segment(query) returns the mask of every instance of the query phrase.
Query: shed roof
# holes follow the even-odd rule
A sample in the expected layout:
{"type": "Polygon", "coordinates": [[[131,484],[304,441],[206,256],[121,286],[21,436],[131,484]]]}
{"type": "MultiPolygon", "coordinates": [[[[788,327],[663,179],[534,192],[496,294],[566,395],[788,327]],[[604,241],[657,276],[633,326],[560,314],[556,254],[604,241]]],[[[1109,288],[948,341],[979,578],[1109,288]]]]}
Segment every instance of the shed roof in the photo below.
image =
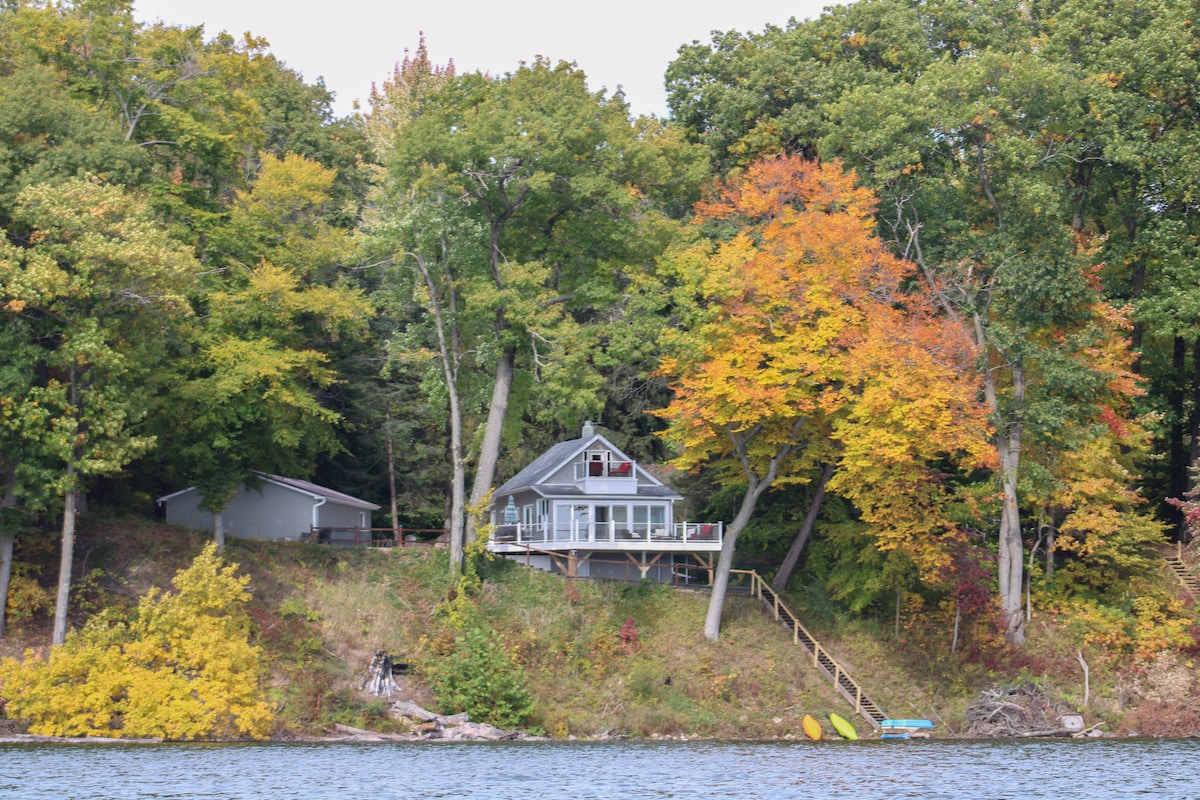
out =
{"type": "MultiPolygon", "coordinates": [[[[254,474],[264,481],[295,491],[350,507],[373,511],[379,509],[379,505],[346,494],[305,480],[288,478],[259,471],[251,470],[254,474]]],[[[185,489],[159,497],[155,502],[162,503],[197,489],[196,485],[185,489]]]]}

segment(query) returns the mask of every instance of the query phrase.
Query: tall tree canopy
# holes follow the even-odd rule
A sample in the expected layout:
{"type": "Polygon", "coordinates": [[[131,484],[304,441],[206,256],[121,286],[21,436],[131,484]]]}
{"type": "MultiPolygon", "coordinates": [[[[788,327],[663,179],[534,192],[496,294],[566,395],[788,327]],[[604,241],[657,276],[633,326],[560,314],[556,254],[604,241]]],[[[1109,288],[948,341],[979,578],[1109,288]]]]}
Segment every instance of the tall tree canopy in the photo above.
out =
{"type": "Polygon", "coordinates": [[[742,504],[726,533],[706,623],[706,636],[716,639],[735,544],[762,494],[777,483],[804,480],[816,464],[837,465],[832,484],[857,502],[885,548],[902,547],[920,556],[929,571],[942,561],[935,538],[954,535],[937,496],[946,490],[929,460],[948,455],[981,456],[984,427],[969,368],[974,352],[963,328],[939,316],[927,295],[903,291],[913,267],[888,253],[885,243],[874,236],[874,198],[836,164],[819,165],[794,156],[762,159],[722,185],[716,197],[698,207],[698,217],[731,231],[707,256],[684,261],[678,279],[697,302],[689,326],[667,333],[672,354],[662,363],[676,396],[663,413],[681,450],[679,466],[715,470],[725,481],[745,486],[742,504]]]}
{"type": "MultiPolygon", "coordinates": [[[[188,310],[184,292],[198,268],[190,252],[155,224],[145,205],[120,188],[92,180],[72,179],[60,184],[38,184],[19,194],[10,236],[23,246],[0,242],[0,310],[22,333],[24,347],[14,352],[32,359],[23,366],[35,377],[16,396],[6,398],[8,424],[19,426],[23,459],[58,473],[52,484],[63,501],[62,554],[53,643],[64,640],[74,541],[76,498],[85,476],[114,474],[154,444],[137,426],[149,407],[149,374],[162,359],[165,334],[188,310]]],[[[33,498],[41,499],[41,490],[33,487],[33,498]]]]}
{"type": "MultiPolygon", "coordinates": [[[[652,120],[631,121],[623,97],[588,92],[583,73],[571,65],[538,60],[500,78],[430,69],[423,49],[374,100],[369,131],[387,170],[376,205],[375,240],[396,266],[386,290],[414,297],[434,325],[427,343],[438,356],[438,374],[452,403],[468,394],[471,406],[486,409],[486,418],[472,437],[454,413],[450,419],[458,441],[472,441],[477,464],[468,502],[478,504],[492,487],[506,427],[515,425],[507,410],[515,392],[531,419],[574,425],[599,410],[600,387],[593,356],[609,343],[590,326],[604,315],[619,314],[630,272],[644,271],[667,243],[668,213],[697,177],[697,161],[677,137],[652,120]]],[[[450,526],[456,530],[463,507],[454,504],[450,526]]],[[[451,455],[456,465],[466,456],[451,455]]]]}
{"type": "MultiPolygon", "coordinates": [[[[1061,438],[1069,432],[1086,439],[1102,429],[1100,419],[1118,408],[1124,425],[1137,413],[1127,330],[1112,323],[1125,297],[1136,300],[1134,338],[1151,343],[1138,325],[1148,318],[1148,264],[1178,264],[1192,245],[1182,226],[1160,225],[1158,209],[1189,213],[1166,198],[1192,183],[1175,165],[1184,142],[1161,143],[1191,112],[1187,75],[1196,62],[1186,2],[1105,5],[1083,0],[1048,5],[968,0],[867,0],[830,10],[818,19],[745,37],[725,36],[684,50],[668,72],[673,112],[727,169],[760,152],[790,149],[845,160],[881,195],[879,222],[899,251],[920,265],[923,278],[946,312],[968,322],[983,359],[979,363],[993,420],[1000,492],[1000,591],[1011,641],[1023,640],[1024,519],[1042,513],[1040,477],[1065,486],[1072,477],[1029,460],[1029,455],[1075,448],[1061,438]]],[[[1178,426],[1170,436],[1172,449],[1188,439],[1183,401],[1169,394],[1178,426]]],[[[1165,359],[1181,369],[1188,339],[1167,335],[1176,354],[1165,359]]],[[[1164,364],[1162,351],[1143,350],[1141,368],[1164,364]]]]}

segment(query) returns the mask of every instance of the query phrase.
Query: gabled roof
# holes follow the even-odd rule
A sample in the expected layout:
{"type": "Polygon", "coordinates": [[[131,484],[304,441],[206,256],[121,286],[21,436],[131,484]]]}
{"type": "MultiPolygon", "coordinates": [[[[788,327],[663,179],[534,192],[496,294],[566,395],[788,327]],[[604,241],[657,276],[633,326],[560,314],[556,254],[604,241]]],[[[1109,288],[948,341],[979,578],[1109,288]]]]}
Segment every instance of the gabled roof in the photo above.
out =
{"type": "MultiPolygon", "coordinates": [[[[354,508],[373,511],[379,509],[379,505],[303,480],[288,478],[259,471],[251,471],[263,481],[278,485],[288,489],[306,494],[316,499],[323,499],[354,508]]],[[[185,489],[157,498],[156,503],[162,503],[197,489],[196,485],[185,489]]]]}
{"type": "MultiPolygon", "coordinates": [[[[561,442],[554,445],[496,490],[495,495],[500,496],[511,494],[527,489],[533,489],[544,495],[552,494],[556,496],[585,494],[573,484],[551,484],[553,491],[541,489],[552,474],[575,459],[578,455],[599,443],[617,455],[620,459],[637,464],[602,435],[595,434],[589,437],[561,442]]],[[[639,487],[638,495],[668,498],[682,497],[654,476],[640,467],[635,467],[638,474],[647,480],[650,485],[639,487]]]]}
{"type": "Polygon", "coordinates": [[[287,478],[280,476],[254,471],[260,478],[286,487],[345,505],[368,510],[378,510],[381,506],[304,480],[287,478]]]}
{"type": "Polygon", "coordinates": [[[587,439],[579,439],[566,441],[555,444],[496,490],[496,494],[506,494],[541,484],[553,472],[570,461],[594,441],[603,437],[598,434],[587,439]]]}

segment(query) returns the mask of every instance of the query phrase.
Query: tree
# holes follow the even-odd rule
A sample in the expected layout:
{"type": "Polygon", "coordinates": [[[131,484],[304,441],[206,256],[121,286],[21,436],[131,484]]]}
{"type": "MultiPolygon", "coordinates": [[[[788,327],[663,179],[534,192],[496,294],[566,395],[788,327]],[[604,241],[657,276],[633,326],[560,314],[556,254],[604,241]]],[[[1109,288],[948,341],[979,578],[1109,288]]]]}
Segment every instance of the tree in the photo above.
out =
{"type": "Polygon", "coordinates": [[[65,637],[72,562],[77,497],[83,477],[114,474],[154,442],[136,427],[147,409],[144,376],[154,368],[172,315],[185,316],[189,310],[182,292],[197,270],[191,254],[157,227],[143,204],[120,188],[94,180],[72,179],[62,183],[34,185],[20,193],[10,236],[24,242],[24,248],[0,243],[0,307],[26,330],[33,348],[20,351],[32,360],[23,366],[38,378],[19,402],[37,411],[24,423],[26,442],[37,442],[36,450],[21,454],[42,469],[55,469],[54,492],[63,499],[62,549],[53,642],[60,645],[65,637]]]}
{"type": "Polygon", "coordinates": [[[880,223],[899,252],[920,264],[929,288],[950,312],[971,323],[993,412],[1002,504],[999,553],[1000,593],[1011,642],[1023,640],[1024,530],[1044,492],[1031,492],[1026,455],[1074,448],[1055,439],[1060,431],[1087,431],[1105,406],[1124,409],[1122,423],[1149,409],[1169,421],[1156,431],[1164,458],[1148,458],[1142,465],[1161,495],[1180,496],[1200,419],[1194,407],[1196,334],[1194,276],[1193,142],[1198,68],[1192,6],[1180,1],[1101,3],[1085,0],[1040,5],[1015,2],[868,0],[829,10],[818,19],[752,36],[719,35],[711,45],[687,48],[669,71],[673,112],[727,169],[759,154],[789,150],[842,159],[880,194],[880,223]],[[1139,354],[1134,368],[1151,379],[1151,394],[1131,407],[1114,399],[1104,369],[1091,362],[1082,346],[1126,300],[1136,309],[1129,343],[1139,354]]]}
{"type": "MultiPolygon", "coordinates": [[[[626,269],[646,267],[666,244],[660,231],[664,202],[696,162],[674,134],[647,122],[631,123],[623,97],[588,93],[582,73],[571,65],[536,61],[500,78],[432,70],[422,49],[415,61],[408,64],[374,107],[369,127],[373,143],[388,169],[379,199],[377,228],[395,233],[407,227],[392,222],[412,217],[417,203],[428,250],[417,251],[414,238],[378,237],[379,246],[395,263],[423,264],[438,271],[434,295],[425,280],[416,281],[422,306],[454,285],[456,310],[443,320],[457,326],[457,396],[464,401],[463,439],[478,456],[467,504],[450,508],[450,528],[492,488],[506,431],[515,424],[507,410],[514,395],[525,397],[536,421],[572,424],[600,409],[600,380],[592,361],[587,325],[619,300],[626,269]],[[452,231],[468,238],[444,247],[439,235],[452,231]],[[429,224],[435,219],[456,220],[450,227],[429,224]],[[463,381],[486,390],[464,391],[463,381]],[[666,152],[679,153],[676,161],[661,157],[666,152]]],[[[424,345],[439,353],[433,336],[424,345]]]]}
{"type": "Polygon", "coordinates": [[[835,111],[848,125],[862,118],[865,102],[905,100],[911,112],[911,125],[888,152],[888,183],[886,192],[894,207],[893,230],[947,313],[965,321],[984,359],[980,364],[985,396],[992,417],[1002,499],[999,538],[999,592],[1009,641],[1017,645],[1024,641],[1024,547],[1022,521],[1022,457],[1032,444],[1091,414],[1097,399],[1105,396],[1106,374],[1092,363],[1083,343],[1091,342],[1107,313],[1087,236],[1070,225],[1070,194],[1062,190],[1059,173],[1093,158],[1090,142],[1070,136],[1073,120],[1060,109],[1076,107],[1078,85],[1038,54],[984,54],[972,59],[936,64],[916,84],[872,99],[856,92],[835,111]]]}
{"type": "Polygon", "coordinates": [[[739,177],[723,183],[714,199],[698,206],[699,219],[726,225],[733,233],[708,256],[682,263],[678,280],[699,300],[683,331],[665,332],[670,350],[660,369],[671,378],[675,397],[662,414],[669,422],[668,436],[680,446],[679,467],[716,469],[720,481],[746,485],[739,511],[726,530],[705,626],[706,636],[716,639],[736,542],[764,492],[778,483],[800,480],[817,464],[837,464],[835,480],[863,506],[866,518],[884,530],[895,529],[894,542],[920,546],[916,532],[943,532],[950,527],[928,495],[922,503],[923,521],[906,514],[900,526],[878,510],[887,503],[868,490],[850,491],[864,474],[885,480],[883,491],[937,493],[926,461],[937,454],[978,453],[982,425],[965,368],[972,354],[961,330],[936,316],[927,297],[902,291],[910,267],[887,252],[885,244],[873,235],[874,198],[836,165],[821,165],[793,156],[761,159],[739,177]]]}
{"type": "Polygon", "coordinates": [[[333,430],[342,417],[322,402],[324,394],[338,379],[321,347],[328,341],[361,334],[371,309],[359,289],[340,281],[339,268],[350,252],[349,235],[324,221],[334,172],[295,155],[279,159],[264,153],[261,172],[250,190],[238,193],[227,227],[213,237],[213,257],[227,263],[227,269],[208,277],[207,292],[197,298],[202,323],[192,330],[190,345],[175,362],[175,391],[165,399],[178,415],[161,435],[184,482],[197,484],[205,509],[214,513],[214,534],[220,547],[224,544],[222,512],[241,483],[253,484],[255,470],[307,475],[317,454],[337,451],[333,430]]]}

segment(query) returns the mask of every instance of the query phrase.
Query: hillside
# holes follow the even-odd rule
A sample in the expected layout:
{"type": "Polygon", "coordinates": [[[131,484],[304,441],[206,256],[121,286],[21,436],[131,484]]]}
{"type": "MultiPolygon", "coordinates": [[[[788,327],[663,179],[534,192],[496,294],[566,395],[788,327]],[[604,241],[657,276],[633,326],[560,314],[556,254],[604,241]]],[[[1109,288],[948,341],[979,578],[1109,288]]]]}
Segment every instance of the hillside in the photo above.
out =
{"type": "MultiPolygon", "coordinates": [[[[337,723],[382,730],[394,729],[384,702],[360,691],[372,654],[380,649],[411,665],[411,674],[398,677],[403,697],[449,714],[460,709],[438,707],[426,679],[455,647],[454,614],[468,614],[466,628],[478,627],[511,649],[534,703],[525,728],[556,737],[591,736],[759,738],[798,736],[802,715],[853,714],[752,598],[731,596],[719,643],[701,636],[707,595],[659,586],[567,581],[509,563],[486,563],[470,611],[460,602],[447,603],[447,552],[433,548],[359,549],[231,541],[225,556],[251,577],[250,612],[265,661],[271,698],[279,707],[277,737],[316,736],[337,723]]],[[[848,617],[812,588],[788,598],[808,626],[893,717],[928,717],[938,722],[943,736],[966,732],[966,705],[991,687],[1032,683],[1060,709],[1084,710],[1089,724],[1103,722],[1105,731],[1166,735],[1191,734],[1200,728],[1187,708],[1195,690],[1195,669],[1187,654],[1168,654],[1114,671],[1101,657],[1089,656],[1088,708],[1083,709],[1084,677],[1068,627],[1054,616],[1034,617],[1028,647],[1015,652],[977,640],[951,655],[948,629],[913,625],[876,622],[848,617]]],[[[152,586],[166,587],[205,543],[201,535],[140,521],[90,520],[79,536],[77,562],[83,575],[75,588],[73,625],[102,607],[129,607],[152,586]]],[[[0,652],[11,656],[49,641],[48,620],[40,613],[16,621],[0,652]]]]}

